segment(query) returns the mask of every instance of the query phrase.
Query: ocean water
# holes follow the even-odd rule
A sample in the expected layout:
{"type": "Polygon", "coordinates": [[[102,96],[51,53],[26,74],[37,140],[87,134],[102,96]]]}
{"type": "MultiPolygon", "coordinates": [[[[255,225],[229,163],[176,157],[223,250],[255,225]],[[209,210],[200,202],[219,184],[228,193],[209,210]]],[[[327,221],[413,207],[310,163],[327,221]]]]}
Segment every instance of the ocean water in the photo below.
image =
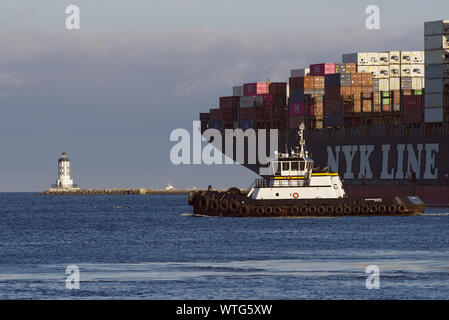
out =
{"type": "Polygon", "coordinates": [[[424,215],[411,217],[278,218],[227,218],[193,217],[185,195],[63,196],[41,196],[30,193],[0,193],[0,299],[449,299],[449,208],[429,208],[424,215]],[[67,289],[66,284],[68,265],[77,265],[80,273],[79,289],[67,289]],[[379,267],[380,288],[368,290],[366,269],[371,264],[379,267]]]}

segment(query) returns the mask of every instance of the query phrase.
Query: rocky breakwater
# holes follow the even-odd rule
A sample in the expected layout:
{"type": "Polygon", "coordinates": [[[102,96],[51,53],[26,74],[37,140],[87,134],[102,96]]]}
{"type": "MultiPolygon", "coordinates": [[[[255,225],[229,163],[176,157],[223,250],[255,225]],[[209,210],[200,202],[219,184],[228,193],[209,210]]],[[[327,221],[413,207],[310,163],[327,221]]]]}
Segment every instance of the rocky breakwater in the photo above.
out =
{"type": "Polygon", "coordinates": [[[135,188],[130,188],[124,189],[120,188],[116,189],[72,189],[56,188],[52,188],[39,193],[39,195],[126,195],[149,194],[185,194],[196,189],[181,189],[169,190],[157,189],[135,188]]]}

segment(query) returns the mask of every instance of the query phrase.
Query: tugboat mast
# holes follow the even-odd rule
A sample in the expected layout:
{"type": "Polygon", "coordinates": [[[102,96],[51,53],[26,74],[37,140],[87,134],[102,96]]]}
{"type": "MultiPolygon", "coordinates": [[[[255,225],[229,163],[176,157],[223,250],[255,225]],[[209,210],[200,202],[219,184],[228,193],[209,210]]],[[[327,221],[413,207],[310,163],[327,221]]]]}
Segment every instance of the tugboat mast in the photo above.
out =
{"type": "Polygon", "coordinates": [[[305,143],[304,134],[305,126],[303,122],[301,122],[301,123],[299,126],[298,134],[300,138],[300,157],[304,159],[306,158],[305,143]]]}

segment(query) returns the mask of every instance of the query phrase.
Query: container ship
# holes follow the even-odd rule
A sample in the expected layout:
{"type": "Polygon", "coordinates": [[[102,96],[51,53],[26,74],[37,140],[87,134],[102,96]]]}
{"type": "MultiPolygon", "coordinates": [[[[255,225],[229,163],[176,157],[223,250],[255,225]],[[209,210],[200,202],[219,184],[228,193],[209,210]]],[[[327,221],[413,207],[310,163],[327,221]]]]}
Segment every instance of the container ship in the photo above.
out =
{"type": "MultiPolygon", "coordinates": [[[[246,83],[232,88],[232,95],[219,97],[219,106],[199,115],[202,132],[210,128],[218,129],[224,135],[226,129],[255,129],[278,129],[278,147],[285,153],[298,144],[297,132],[300,122],[306,123],[306,139],[317,168],[333,170],[340,174],[347,194],[352,197],[386,197],[392,194],[400,196],[417,195],[427,204],[435,206],[449,206],[449,20],[424,22],[424,51],[359,52],[343,54],[341,62],[328,62],[316,63],[304,68],[292,70],[288,82],[262,82],[246,83]]],[[[263,164],[248,164],[247,160],[237,162],[258,173],[263,164]]],[[[244,159],[248,158],[248,144],[246,144],[244,159]]],[[[228,154],[223,143],[221,151],[228,154]]]]}

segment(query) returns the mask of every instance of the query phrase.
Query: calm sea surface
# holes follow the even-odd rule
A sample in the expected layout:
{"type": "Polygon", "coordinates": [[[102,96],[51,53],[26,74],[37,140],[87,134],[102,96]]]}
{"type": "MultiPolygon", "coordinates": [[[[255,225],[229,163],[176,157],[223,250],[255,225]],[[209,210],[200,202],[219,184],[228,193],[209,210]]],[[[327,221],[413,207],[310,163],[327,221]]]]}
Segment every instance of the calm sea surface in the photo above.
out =
{"type": "Polygon", "coordinates": [[[191,211],[185,195],[68,196],[40,196],[30,193],[0,193],[0,299],[449,299],[449,208],[430,208],[423,216],[409,217],[280,218],[211,218],[190,216],[191,211]],[[368,276],[364,271],[368,265],[377,265],[380,270],[380,289],[368,290],[364,284],[368,276]],[[80,289],[72,290],[66,289],[67,265],[76,265],[80,272],[80,289]]]}

